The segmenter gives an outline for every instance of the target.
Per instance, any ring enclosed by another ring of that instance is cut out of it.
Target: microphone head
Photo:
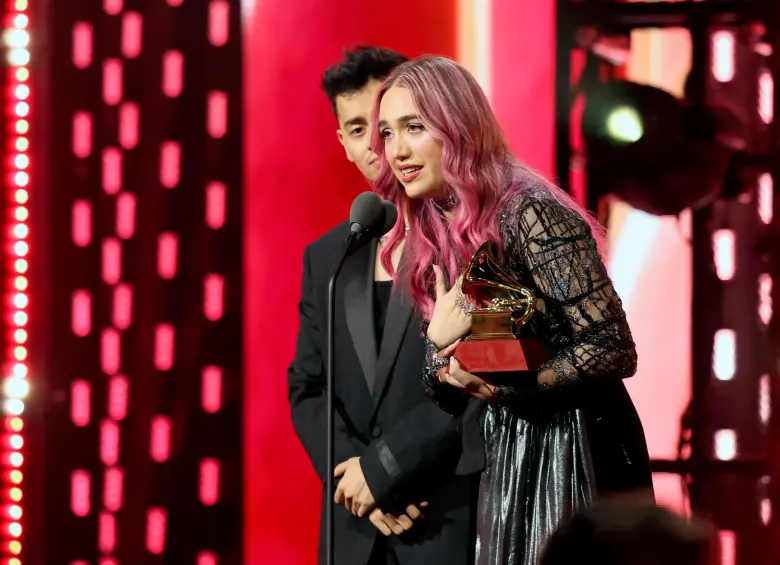
[[[384,224],[379,229],[378,237],[380,237],[389,232],[395,225],[398,219],[398,213],[394,204],[388,201],[383,200],[384,214]]]
[[[362,193],[355,198],[350,210],[350,231],[355,234],[369,230],[381,225],[385,218],[385,209],[382,200],[373,192],[368,191]]]

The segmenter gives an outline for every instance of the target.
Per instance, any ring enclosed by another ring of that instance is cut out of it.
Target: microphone
[[[398,213],[395,205],[391,202],[384,200],[382,202],[384,209],[384,222],[378,231],[377,235],[380,237],[389,232],[395,225],[398,219]]]
[[[397,212],[392,204],[384,201],[373,192],[364,192],[356,197],[351,207],[349,220],[350,232],[346,240],[341,254],[329,279],[327,301],[326,344],[326,429],[327,454],[326,463],[327,474],[326,483],[326,565],[334,565],[334,482],[333,471],[335,467],[335,431],[334,408],[335,334],[335,305],[336,281],[347,257],[354,248],[359,236],[364,234],[373,235],[380,231],[379,237],[390,230],[397,220]]]
[[[382,200],[374,192],[363,192],[355,198],[350,210],[350,232],[353,236],[361,233],[381,227],[385,220],[386,210]]]

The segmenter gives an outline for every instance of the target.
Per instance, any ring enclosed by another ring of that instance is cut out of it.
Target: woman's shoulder
[[[526,236],[543,232],[564,232],[571,233],[575,232],[590,236],[595,235],[593,226],[597,225],[588,214],[578,206],[572,197],[541,176],[531,171],[519,169],[513,176],[505,194],[499,213],[499,221],[501,232],[506,236],[518,236],[521,230]]]

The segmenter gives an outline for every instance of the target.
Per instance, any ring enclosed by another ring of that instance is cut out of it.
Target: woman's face
[[[409,198],[445,198],[441,161],[442,149],[440,144],[433,139],[420,120],[410,92],[406,88],[397,86],[389,89],[381,100],[378,127],[385,146],[385,156],[396,177],[404,187],[406,193]]]

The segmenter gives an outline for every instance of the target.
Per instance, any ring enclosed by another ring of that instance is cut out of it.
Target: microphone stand
[[[334,565],[334,511],[335,507],[334,498],[335,441],[334,394],[334,368],[335,346],[334,332],[335,322],[335,283],[343,265],[357,237],[358,232],[351,232],[346,241],[341,255],[330,278],[328,288],[327,336],[326,395],[327,424],[326,503],[326,565]]]

